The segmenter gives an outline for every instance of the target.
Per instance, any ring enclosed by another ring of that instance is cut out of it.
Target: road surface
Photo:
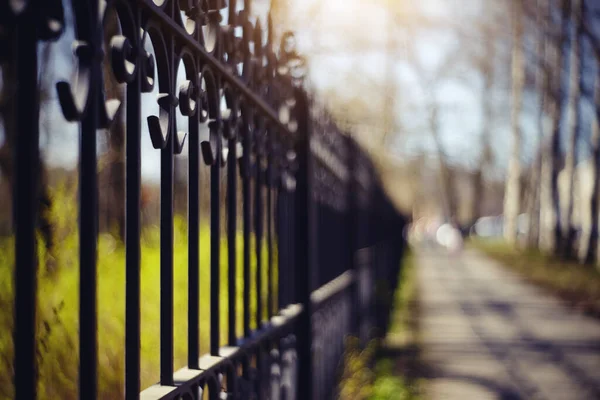
[[[433,400],[474,399],[571,399],[575,400],[600,399],[600,321],[580,315],[540,289],[524,282],[517,276],[475,250],[466,250],[460,255],[423,251],[418,254],[418,276],[420,307],[420,335],[424,373],[427,377],[426,398]]]

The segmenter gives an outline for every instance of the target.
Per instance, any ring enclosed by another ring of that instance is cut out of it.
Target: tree
[[[547,0],[537,0],[537,8],[535,12],[535,37],[534,64],[533,62],[535,91],[539,100],[537,116],[536,120],[537,124],[537,149],[534,161],[532,167],[531,182],[531,196],[529,204],[528,215],[529,224],[528,231],[528,246],[532,248],[537,248],[540,244],[540,233],[542,166],[544,134],[544,112],[547,95],[547,81],[545,78],[544,54],[546,42],[546,29],[545,24],[547,8]]]
[[[578,16],[581,34],[586,37],[591,45],[593,54],[596,62],[596,75],[594,81],[594,88],[591,100],[595,111],[592,121],[592,132],[590,137],[592,176],[592,188],[589,200],[590,215],[591,219],[590,224],[590,231],[587,242],[585,243],[583,251],[584,256],[583,259],[585,263],[598,263],[599,229],[600,166],[600,130],[599,126],[600,114],[600,42],[594,32],[590,25],[589,19],[591,15],[589,4],[582,0],[581,4],[580,13]]]
[[[589,200],[590,214],[591,219],[589,236],[586,244],[583,250],[584,255],[583,262],[591,264],[597,261],[598,253],[598,249],[599,229],[598,225],[599,215],[599,209],[600,177],[599,173],[600,169],[600,135],[599,120],[600,116],[595,116],[592,120],[592,132],[590,140],[592,164],[592,185],[591,195]],[[594,87],[594,94],[593,99],[596,106],[600,103],[600,77],[596,77]]]
[[[581,21],[578,15],[580,11],[581,4],[581,0],[572,0],[572,22],[573,28],[571,45],[571,49],[569,73],[569,82],[570,88],[568,101],[569,107],[568,144],[565,165],[565,173],[567,180],[567,186],[565,204],[563,211],[562,230],[563,240],[563,255],[569,259],[572,255],[575,230],[573,223],[574,183],[576,159],[576,148],[579,138],[581,129],[580,100],[580,90],[582,83],[583,73],[582,75],[583,60],[581,53]]]
[[[558,21],[553,21],[550,2],[546,3],[548,7],[545,13],[545,31],[550,38],[545,42],[544,59],[539,61],[543,63],[545,68],[545,87],[546,91],[545,112],[550,121],[548,132],[544,132],[544,142],[542,150],[542,166],[541,193],[542,231],[541,243],[544,250],[555,254],[559,253],[562,234],[560,220],[560,204],[558,178],[560,167],[560,129],[562,118],[562,109],[564,105],[563,71],[564,53],[563,46],[568,36],[568,26],[567,22],[570,15],[570,0],[561,0],[558,12]]]
[[[517,219],[520,209],[520,193],[521,161],[520,163],[522,141],[520,123],[520,118],[522,103],[522,95],[524,83],[523,27],[523,12],[521,0],[512,2],[511,17],[513,26],[512,61],[512,88],[511,92],[512,102],[511,120],[512,134],[512,145],[511,156],[507,173],[504,206],[504,235],[506,240],[512,244],[516,243],[517,237]]]
[[[477,163],[476,169],[473,175],[473,192],[471,216],[471,226],[482,216],[482,205],[481,196],[484,191],[484,174],[486,170],[491,164],[493,160],[493,153],[491,145],[492,132],[493,128],[493,119],[494,99],[491,94],[494,87],[494,79],[496,70],[495,66],[496,62],[495,21],[491,21],[487,24],[483,24],[481,28],[484,47],[482,55],[474,59],[476,68],[480,71],[483,78],[483,82],[481,95],[482,103],[482,124],[480,136],[480,154]]]

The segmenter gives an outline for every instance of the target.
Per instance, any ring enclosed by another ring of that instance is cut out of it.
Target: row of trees
[[[510,21],[506,5],[493,1],[484,1],[479,14],[460,15],[459,10],[448,10],[431,16],[419,6],[408,2],[379,1],[372,4],[371,10],[381,7],[385,12],[379,26],[371,32],[351,28],[337,35],[320,26],[308,35],[317,38],[335,36],[335,40],[320,40],[334,45],[325,46],[315,39],[312,47],[307,48],[308,56],[319,61],[341,53],[351,61],[347,66],[348,73],[336,72],[347,84],[338,85],[338,79],[331,79],[335,84],[321,91],[328,106],[341,122],[358,136],[367,147],[373,147],[375,159],[383,160],[382,154],[396,155],[394,167],[382,165],[383,174],[389,175],[390,190],[413,194],[404,198],[402,205],[419,213],[430,213],[432,201],[445,217],[466,227],[472,225],[482,214],[501,210],[490,197],[496,186],[491,173],[497,162],[494,151],[493,134],[502,116],[508,115],[506,98],[492,94],[503,91],[510,81],[510,42],[510,35],[502,30]],[[480,126],[471,131],[448,132],[446,120],[449,114],[459,114],[457,107],[443,90],[449,85],[460,86],[483,104],[477,109],[467,111],[479,113]],[[460,141],[471,143],[473,148],[467,164],[464,159],[456,160],[456,149],[448,144],[448,135],[455,135]],[[454,40],[434,50],[436,61],[423,54],[432,35],[444,42],[451,36]],[[385,59],[374,75],[363,60],[372,53],[380,53]],[[401,150],[408,142],[420,142],[406,153]],[[434,169],[437,175],[433,182],[427,177]],[[323,8],[313,13],[337,12]],[[483,199],[483,191],[491,194]],[[377,33],[381,26],[386,33]],[[303,15],[297,12],[296,19]]]
[[[600,86],[598,82],[600,55],[600,31],[595,30],[600,18],[600,5],[592,0],[514,0],[502,2],[488,0],[469,4],[474,11],[469,14],[467,8],[431,16],[406,2],[380,2],[390,19],[387,43],[367,46],[371,51],[378,45],[396,67],[411,76],[403,82],[389,72],[389,63],[381,64],[378,79],[373,79],[356,65],[347,75],[353,86],[329,88],[325,96],[333,112],[359,134],[364,131],[367,144],[377,142],[374,138],[383,137],[384,147],[394,142],[402,144],[419,136],[430,143],[423,151],[437,161],[439,205],[447,219],[457,219],[467,200],[471,209],[461,217],[460,225],[471,226],[484,212],[482,195],[489,187],[495,171],[502,170],[498,177],[504,180],[504,210],[504,237],[513,244],[521,243],[550,253],[591,263],[597,262],[598,252],[600,134],[597,123],[600,113]],[[459,132],[459,141],[469,142],[478,154],[470,161],[471,199],[464,199],[464,176],[458,175],[460,161],[452,158],[453,148],[447,142],[446,115],[455,113],[444,97],[443,87],[449,84],[461,85],[478,98],[479,106],[468,111],[479,114],[477,132]],[[363,57],[367,32],[347,31],[336,47],[318,49],[313,57],[338,51]],[[432,33],[456,39],[439,52],[437,62],[421,57],[422,37]],[[389,113],[394,113],[393,122],[389,122]],[[398,86],[391,95],[390,88]]]
[[[504,212],[504,237],[513,244],[521,243],[557,255],[593,264],[598,257],[600,133],[598,127],[600,108],[599,62],[600,56],[599,6],[595,0],[485,0],[459,10],[448,8],[436,14],[408,2],[378,1],[371,6],[386,9],[386,20],[380,23],[389,30],[383,39],[372,32],[349,29],[332,41],[321,40],[335,45],[328,47],[315,40],[307,55],[317,60],[342,52],[354,63],[345,80],[353,85],[327,87],[323,94],[335,115],[359,135],[362,131],[367,146],[379,142],[389,149],[394,142],[401,145],[417,136],[429,142],[428,147],[404,164],[404,175],[413,174],[412,180],[421,180],[419,168],[412,172],[411,166],[418,162],[424,165],[433,158],[437,163],[427,168],[437,168],[439,192],[438,205],[447,219],[460,219],[459,224],[468,227],[490,209],[482,200],[494,179],[504,179],[504,206],[496,212]],[[479,114],[477,132],[459,132],[460,140],[469,142],[477,153],[466,167],[472,173],[463,175],[465,165],[452,158],[445,117],[455,112],[444,98],[442,87],[451,83],[461,85],[478,98],[479,106],[468,112]],[[327,29],[308,22],[334,10],[316,2],[307,15],[294,11],[295,24],[316,38],[330,37]],[[423,36],[433,33],[454,37],[454,44],[441,48],[437,64],[420,57]],[[378,50],[389,58],[380,67],[378,77],[368,74],[360,62],[367,52]],[[410,78],[404,82],[390,71],[390,65],[409,72]],[[464,177],[470,180],[469,198],[465,198]],[[403,189],[410,192],[420,185],[409,185]],[[413,196],[412,203],[418,205],[424,201]]]
[[[511,91],[512,151],[506,182],[505,205],[505,238],[515,244],[518,239],[517,216],[522,212],[527,212],[529,224],[526,245],[568,258],[577,258],[583,262],[595,263],[598,256],[598,207],[600,155],[600,134],[598,128],[600,113],[600,68],[600,42],[595,27],[599,13],[591,0],[513,0],[510,8],[512,24]],[[522,120],[527,117],[534,119],[537,133],[532,163],[522,164],[523,142]],[[523,98],[537,105],[532,109],[524,105]]]

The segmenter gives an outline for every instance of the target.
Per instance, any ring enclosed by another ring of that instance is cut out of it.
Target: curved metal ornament
[[[104,99],[104,80],[100,68],[104,58],[102,47],[102,29],[107,8],[106,0],[101,0],[99,4],[99,11],[96,13],[91,10],[94,2],[73,1],[72,6],[77,26],[76,33],[76,39],[73,45],[73,52],[77,60],[77,71],[74,85],[65,81],[61,81],[56,84],[58,98],[64,116],[67,121],[81,121],[88,111],[92,96],[98,96],[97,100],[99,116],[97,128],[106,128],[114,118],[120,106],[120,101],[116,99]],[[97,15],[98,20],[90,20],[91,16]]]

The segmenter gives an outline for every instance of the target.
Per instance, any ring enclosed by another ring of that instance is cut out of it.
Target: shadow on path
[[[600,399],[600,322],[578,315],[501,268],[494,262],[472,251],[467,251],[459,257],[448,257],[440,254],[422,253],[419,258],[421,328],[425,367],[422,374],[429,379],[432,399],[468,398],[523,399]]]

